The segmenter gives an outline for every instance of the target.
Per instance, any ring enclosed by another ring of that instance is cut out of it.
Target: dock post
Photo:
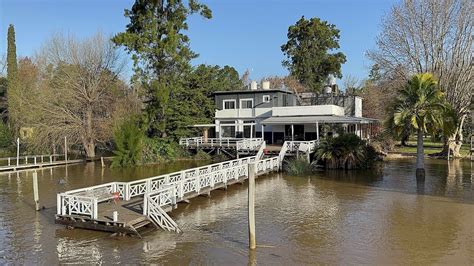
[[[64,145],[65,161],[66,165],[68,160],[68,156],[67,151],[68,153],[67,144],[67,138],[65,135],[64,140]]]
[[[17,166],[19,166],[19,156],[20,150],[19,152],[20,148],[19,143],[20,139],[18,138],[17,138]]]
[[[115,211],[113,213],[113,221],[116,222],[118,221],[118,213],[119,212]]]
[[[249,237],[249,247],[252,251],[256,248],[255,227],[255,167],[256,167],[255,163],[249,163],[248,166],[248,177],[249,182],[248,189],[248,215]]]
[[[35,210],[38,211],[40,210],[39,195],[38,188],[37,171],[33,172],[33,188],[34,196],[35,206]]]
[[[102,156],[101,158],[101,166],[104,167],[105,167],[104,160]]]

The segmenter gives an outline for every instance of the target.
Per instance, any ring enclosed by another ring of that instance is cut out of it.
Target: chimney
[[[250,89],[253,90],[257,90],[258,86],[257,87],[257,82],[255,81],[251,81],[251,84]]]
[[[262,84],[262,89],[267,90],[271,89],[270,88],[270,82],[268,81],[263,81]]]

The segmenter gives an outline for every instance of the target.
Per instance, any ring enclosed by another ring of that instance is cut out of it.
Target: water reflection
[[[182,235],[160,231],[147,234],[144,239],[115,237],[105,233],[82,230],[70,230],[54,224],[56,193],[66,190],[113,181],[128,181],[196,166],[200,162],[190,162],[125,169],[110,169],[94,163],[38,170],[40,202],[47,208],[39,213],[34,211],[32,187],[32,172],[24,172],[0,176],[0,263],[37,264],[80,263],[84,264],[103,263],[214,264],[313,264],[317,262],[325,264],[430,264],[474,264],[473,229],[474,202],[472,162],[427,160],[425,183],[418,183],[414,177],[414,162],[407,160],[388,161],[379,171],[324,171],[305,177],[295,177],[277,174],[257,179],[256,196],[257,243],[260,247],[255,251],[248,251],[247,224],[247,184],[237,185],[211,193],[211,197],[197,197],[188,204],[182,204],[171,214],[184,231]]]

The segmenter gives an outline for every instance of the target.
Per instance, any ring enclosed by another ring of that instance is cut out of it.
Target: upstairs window
[[[223,103],[223,108],[224,110],[231,109],[236,109],[236,101],[234,100],[224,100]]]
[[[270,98],[271,100],[270,95],[263,95],[263,102],[266,103],[270,102]]]
[[[240,108],[243,109],[249,109],[253,108],[253,99],[241,99],[240,102]]]

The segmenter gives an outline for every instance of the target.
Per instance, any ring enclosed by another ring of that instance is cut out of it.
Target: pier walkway
[[[75,163],[79,163],[85,161],[80,159],[76,160],[71,160],[67,158],[67,155],[63,154],[53,154],[49,155],[29,155],[25,156],[13,157],[0,158],[0,172],[16,171],[21,170],[29,169],[46,167],[62,165]]]
[[[149,227],[161,228],[169,231],[180,232],[179,226],[167,213],[177,207],[179,202],[186,202],[190,199],[200,195],[209,195],[212,190],[223,189],[232,184],[245,182],[249,175],[249,164],[254,163],[256,177],[273,171],[280,171],[287,150],[302,144],[289,144],[285,143],[277,156],[264,158],[265,142],[261,140],[256,155],[194,168],[167,174],[129,182],[113,182],[64,192],[57,195],[57,208],[56,223],[74,227],[120,233],[141,235],[139,230]]]

